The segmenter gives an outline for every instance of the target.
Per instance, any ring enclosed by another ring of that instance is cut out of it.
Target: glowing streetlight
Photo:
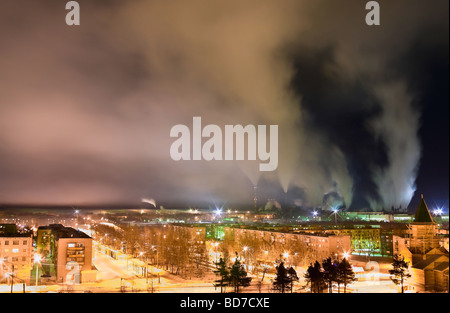
[[[39,267],[37,266],[40,264],[41,260],[41,255],[39,254],[34,254],[34,262],[36,265],[36,293],[38,289],[38,276],[39,278],[38,271]]]
[[[215,248],[215,254],[214,252],[215,258],[215,262],[217,263],[218,256],[218,252],[217,248],[219,244],[219,242],[215,242],[211,244],[213,245],[212,246],[216,247]]]
[[[339,211],[338,207],[332,207],[332,214],[334,214],[335,218],[335,223],[337,223],[337,216],[339,212]]]

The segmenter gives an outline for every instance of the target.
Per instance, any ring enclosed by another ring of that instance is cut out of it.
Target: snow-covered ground
[[[220,293],[220,288],[213,287],[213,282],[216,278],[214,274],[210,273],[201,278],[185,279],[177,275],[174,275],[169,272],[153,266],[148,265],[148,278],[139,276],[133,269],[133,263],[137,263],[142,262],[137,259],[114,259],[96,250],[94,253],[93,264],[97,270],[97,278],[95,282],[86,282],[72,286],[62,285],[47,285],[38,287],[38,292],[88,292],[115,293],[123,291],[128,292],[185,293]],[[398,293],[398,288],[382,273],[387,271],[382,264],[380,276],[372,278],[374,280],[360,280],[352,284],[347,287],[347,292],[368,293]],[[266,293],[272,292],[271,287],[271,276],[267,274],[260,287],[256,282],[260,279],[254,278],[251,286],[246,288],[242,288],[241,292],[246,293],[250,292],[255,293],[261,292]],[[300,281],[295,284],[294,292],[308,292],[309,288],[303,288],[306,284],[303,277],[305,268],[298,268],[297,271]],[[6,285],[0,285],[0,292],[11,292],[11,287]],[[24,287],[20,284],[13,286],[15,292],[22,292]],[[36,292],[36,286],[26,286],[26,292]],[[231,292],[231,287],[226,290]],[[341,293],[344,289],[341,285]],[[357,265],[362,265],[360,264],[355,260]]]

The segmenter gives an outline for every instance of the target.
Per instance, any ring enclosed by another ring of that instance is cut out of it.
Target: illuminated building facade
[[[60,283],[64,283],[68,281],[77,283],[81,282],[83,271],[90,271],[92,268],[92,238],[84,233],[69,227],[65,227],[59,224],[50,224],[52,225],[39,227],[37,233],[37,249],[39,254],[41,254],[46,261],[52,264],[55,271],[56,281]]]
[[[20,282],[30,283],[31,258],[32,252],[32,239],[31,235],[25,235],[16,234],[12,235],[0,235],[0,280],[6,279],[6,273],[14,273],[14,277],[18,277]]]
[[[289,251],[289,255],[296,255],[307,254],[312,259],[321,260],[330,257],[341,257],[345,253],[350,254],[351,248],[350,235],[335,235],[331,233],[320,232],[315,234],[309,233],[293,233],[272,231],[268,230],[246,229],[234,228],[234,240],[237,246],[255,243],[262,247],[265,251]]]

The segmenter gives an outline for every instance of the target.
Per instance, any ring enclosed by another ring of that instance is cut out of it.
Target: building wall
[[[11,271],[11,266],[14,266],[14,272],[17,276],[19,278],[23,280],[28,284],[30,283],[31,260],[32,250],[32,236],[28,237],[0,237],[0,259],[6,261],[0,270],[0,274],[3,271]]]
[[[414,291],[417,292],[422,292],[426,290],[425,287],[425,271],[421,269],[412,268],[411,275],[411,277],[408,281],[408,283],[414,287]]]
[[[351,248],[350,235],[309,234],[288,233],[260,230],[235,228],[234,233],[236,245],[241,244],[247,240],[258,240],[263,241],[270,245],[280,247],[284,247],[288,250],[296,247],[303,246],[314,259],[321,260],[330,257],[342,257],[344,252],[350,252]],[[298,251],[290,251],[290,253],[294,254]]]
[[[442,271],[435,271],[435,287],[437,291],[448,291],[449,289],[449,284],[448,273],[448,269],[446,272]]]
[[[436,236],[437,234],[436,224],[425,223],[421,224],[422,223],[412,223],[409,234],[411,238],[410,243],[410,248],[412,252],[425,254],[425,253],[433,248],[439,247],[439,238]]]
[[[37,253],[42,255],[45,250],[46,252],[47,253],[53,253],[53,243],[54,245],[51,229],[38,229],[37,232],[37,237],[36,241]]]
[[[90,271],[92,268],[92,238],[60,238],[57,242],[57,282],[71,282],[80,283],[82,280],[82,271]]]
[[[404,257],[406,262],[412,262],[412,254],[410,250],[409,249],[409,245],[410,239],[408,238],[403,237],[394,235],[393,238],[393,254],[396,255],[400,255]]]

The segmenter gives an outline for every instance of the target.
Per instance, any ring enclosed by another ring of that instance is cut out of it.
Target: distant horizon
[[[161,211],[160,206],[161,206],[166,210],[187,210],[191,208],[195,208],[201,210],[215,210],[214,206],[199,205],[167,204],[156,205],[158,206],[156,208],[145,203],[102,203],[65,205],[61,204],[36,204],[4,203],[0,205],[0,211],[13,210],[36,210],[36,214],[40,210],[120,210],[133,210],[142,209],[150,211]],[[409,205],[408,208],[401,210],[383,209],[385,210],[374,211],[369,208],[362,208],[358,210],[346,208],[339,210],[343,212],[362,212],[385,213],[406,213],[410,214],[415,212],[419,203],[415,206]],[[225,212],[226,208],[232,208],[240,212],[247,211],[255,212],[253,207],[250,203],[245,205],[233,205],[221,207]],[[301,212],[321,208],[294,207],[290,206],[291,209]],[[262,212],[265,210],[261,210],[262,206],[259,206],[257,210]],[[322,211],[328,211],[327,209],[322,207]],[[444,214],[448,214],[448,210],[444,210]]]

